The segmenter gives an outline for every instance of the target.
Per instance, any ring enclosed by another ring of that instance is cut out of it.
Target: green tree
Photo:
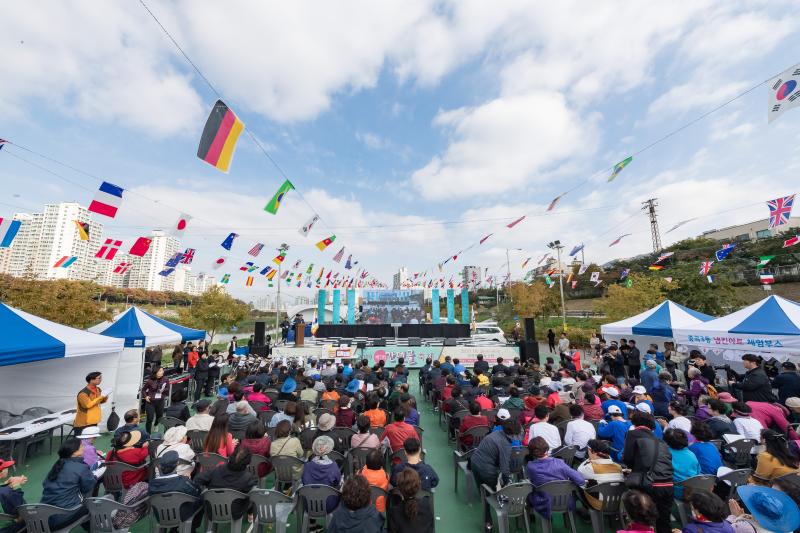
[[[634,273],[630,275],[631,287],[620,285],[610,285],[607,292],[606,296],[596,303],[595,308],[605,314],[607,323],[623,319],[645,311],[663,302],[666,297],[667,288],[669,284],[663,278]]]
[[[247,305],[235,299],[226,293],[219,287],[212,287],[197,300],[193,304],[190,308],[185,308],[180,311],[181,321],[191,326],[206,330],[210,338],[208,343],[212,345],[215,334],[221,329],[230,327],[245,319],[249,314],[249,309]]]
[[[537,317],[552,313],[559,309],[560,301],[558,295],[555,289],[549,289],[543,281],[539,280],[530,284],[522,282],[518,282],[512,283],[507,286],[507,291],[510,298],[513,311],[517,316],[524,317]]]
[[[40,317],[76,328],[83,329],[109,319],[112,315],[105,311],[100,301],[103,288],[91,282],[62,280],[45,281],[26,278],[15,278],[3,275],[0,279],[0,298],[7,304]]]
[[[692,270],[684,269],[673,274],[673,282],[667,289],[666,296],[677,303],[706,314],[718,316],[731,312],[744,304],[727,276],[718,274],[710,284],[707,278]]]

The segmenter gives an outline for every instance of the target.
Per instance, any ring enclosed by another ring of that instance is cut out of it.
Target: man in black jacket
[[[781,373],[772,380],[772,387],[778,389],[779,402],[785,406],[787,398],[794,397],[800,397],[800,375],[797,371],[796,365],[793,362],[787,361],[781,365]]]
[[[728,381],[732,388],[742,391],[743,401],[746,402],[751,401],[760,402],[775,403],[777,399],[772,392],[772,386],[770,380],[765,371],[760,365],[760,358],[753,354],[744,354],[742,358],[743,365],[747,371],[743,374],[733,373],[736,379]]]
[[[477,354],[477,361],[474,363],[473,368],[475,371],[480,370],[483,374],[487,374],[489,370],[489,366],[488,362],[484,360],[483,354]]]
[[[202,393],[205,392],[205,396],[210,396],[210,392],[211,384],[209,380],[209,362],[207,352],[202,352],[196,364],[194,377],[195,381],[194,402],[198,401],[200,398]]]
[[[188,477],[177,474],[176,469],[178,465],[179,459],[178,453],[174,451],[168,451],[160,457],[158,470],[161,474],[149,482],[149,494],[152,495],[176,492],[186,494],[197,498],[200,494],[200,490]],[[188,520],[203,505],[199,499],[195,504],[183,504],[180,508],[180,517],[182,521]],[[203,517],[203,513],[198,512],[193,521],[192,526],[193,531],[199,527]]]
[[[656,533],[671,533],[670,516],[673,500],[673,470],[671,454],[668,447],[665,443],[654,436],[655,420],[651,414],[636,410],[632,416],[631,421],[634,426],[626,435],[623,453],[623,461],[631,471],[629,478],[629,486],[645,492],[653,499],[658,511],[658,517],[655,529]],[[630,485],[638,477],[640,481],[634,486]]]

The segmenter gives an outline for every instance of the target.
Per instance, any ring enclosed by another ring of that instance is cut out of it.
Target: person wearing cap
[[[277,398],[279,400],[296,401],[296,396],[295,391],[297,387],[296,381],[293,377],[289,376],[284,381]]]
[[[644,389],[649,393],[659,386],[659,374],[656,368],[657,364],[655,360],[647,360],[645,363],[645,369],[641,373],[639,380]]]
[[[142,443],[142,434],[138,431],[124,432],[114,438],[113,447],[107,454],[106,461],[111,461],[122,462],[132,466],[139,466],[144,464],[148,457],[148,442]],[[126,471],[122,473],[122,480],[123,486],[127,489],[139,482],[147,480],[148,474],[147,468],[143,468],[133,471]]]
[[[650,408],[650,413],[654,412],[654,405],[652,399],[648,393],[647,389],[642,385],[637,385],[632,389],[633,397],[630,402],[635,406],[641,403],[646,403]]]
[[[627,408],[626,404],[619,399],[619,392],[617,388],[614,387],[604,388],[604,394],[606,398],[600,403],[603,411],[607,417],[610,413],[610,408],[615,405],[618,409],[618,412],[622,414],[623,418],[626,420],[628,419]]]
[[[214,417],[209,414],[209,409],[211,405],[210,401],[206,399],[202,399],[193,405],[197,413],[188,419],[185,424],[187,431],[196,430],[205,431],[209,431],[213,422]]]
[[[178,474],[179,454],[174,451],[168,451],[160,456],[158,472],[155,478],[149,480],[148,493],[152,495],[177,492],[195,497],[200,496],[200,488],[187,476]],[[188,520],[203,504],[199,500],[195,503],[188,503],[180,506],[180,517],[182,521]],[[193,532],[199,527],[203,517],[203,513],[198,513],[193,520],[192,528]]]
[[[622,467],[611,459],[611,455],[613,451],[608,441],[597,439],[590,439],[587,444],[587,448],[588,458],[578,466],[577,470],[587,481],[587,488],[602,483],[623,481]],[[594,509],[599,510],[602,508],[602,500],[595,497],[585,492],[586,500]]]
[[[9,468],[16,463],[12,460],[4,460],[0,459],[0,509],[6,514],[15,517],[17,516],[17,508],[21,505],[25,504],[24,493],[20,488],[28,481],[25,475],[9,477]],[[5,527],[0,528],[0,532],[5,533],[14,533],[25,529],[25,524],[18,519]]]
[[[789,409],[791,418],[796,422],[800,420],[800,397],[792,397],[786,399],[786,407]]]
[[[791,397],[795,397],[800,396],[800,374],[798,374],[796,364],[790,361],[786,361],[781,364],[781,373],[772,380],[772,388],[778,389],[778,400],[782,405],[786,405],[786,400]]]
[[[74,431],[77,436],[86,427],[96,425],[100,423],[101,419],[101,409],[100,405],[107,402],[109,396],[103,395],[99,386],[102,381],[102,372],[91,372],[85,377],[87,385],[77,394],[77,401],[76,414],[73,423]]]
[[[742,485],[737,488],[737,492],[742,502],[750,514],[746,514],[741,505],[734,499],[728,500],[730,515],[727,519],[736,533],[753,533],[764,531],[779,533],[790,533],[800,528],[800,502],[794,500],[786,493],[775,488],[762,487],[753,485]],[[780,487],[780,483],[775,484]]]
[[[327,456],[334,450],[334,442],[332,438],[324,435],[315,438],[312,444],[312,458],[304,465],[301,480],[304,485],[325,485],[336,488],[339,488],[342,478],[342,473],[337,463]],[[338,497],[333,496],[328,498],[326,502],[327,513],[332,512],[338,504]]]
[[[731,388],[740,391],[745,402],[751,401],[773,403],[777,401],[777,399],[772,392],[772,385],[769,378],[761,364],[761,358],[754,354],[746,354],[742,356],[742,363],[746,371],[743,375],[732,371],[731,373],[735,379],[728,380]]]
[[[631,427],[631,422],[626,420],[622,410],[618,405],[609,405],[607,415],[612,419],[608,422],[605,420],[601,420],[597,429],[597,436],[601,438],[611,440],[611,445],[614,450],[612,456],[615,461],[619,463],[622,459],[622,455],[626,437]]]
[[[646,413],[652,415],[653,413],[649,404],[644,402],[636,404],[633,408],[634,413],[635,411]],[[653,433],[655,437],[659,439],[663,438],[664,431],[660,423],[656,423]]]
[[[156,457],[161,457],[165,454],[171,451],[177,453],[180,459],[191,464],[181,464],[177,468],[177,473],[183,476],[190,477],[192,473],[194,465],[190,463],[195,459],[195,453],[191,447],[187,435],[187,430],[185,426],[173,426],[166,431],[164,435],[162,444],[159,445],[156,452]]]
[[[96,467],[101,460],[102,456],[102,452],[100,452],[95,448],[94,443],[100,435],[99,427],[95,426],[90,426],[85,428],[77,437],[83,441],[83,446],[84,450],[83,457],[84,461],[92,470]]]

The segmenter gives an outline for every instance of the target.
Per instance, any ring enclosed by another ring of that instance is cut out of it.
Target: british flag
[[[703,276],[707,276],[709,273],[711,269],[714,262],[715,261],[706,261],[701,263],[700,268],[700,274]]]
[[[262,250],[264,246],[264,244],[260,243],[256,243],[248,252],[248,254],[254,257],[258,256]]]
[[[791,212],[793,206],[794,194],[792,195],[768,201],[767,205],[770,211],[769,228],[773,228],[789,223]]]
[[[187,248],[184,253],[183,258],[179,261],[183,264],[187,264],[187,265],[192,263],[194,256],[194,254],[196,250],[191,248]]]

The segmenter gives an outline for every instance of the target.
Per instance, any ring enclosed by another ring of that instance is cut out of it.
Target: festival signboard
[[[368,360],[371,366],[381,361],[385,362],[386,367],[391,368],[395,366],[400,358],[404,358],[406,368],[421,368],[425,363],[426,358],[430,357],[437,360],[440,356],[442,351],[442,346],[424,346],[418,347],[396,346],[388,346],[386,347],[369,347],[358,351],[357,355]]]
[[[461,364],[467,367],[472,367],[477,360],[477,355],[482,354],[485,361],[490,362],[490,367],[499,356],[506,360],[513,360],[513,358],[519,356],[519,348],[516,346],[499,346],[466,346],[444,347],[441,354],[441,361],[445,356],[449,356],[453,359],[458,358]]]

